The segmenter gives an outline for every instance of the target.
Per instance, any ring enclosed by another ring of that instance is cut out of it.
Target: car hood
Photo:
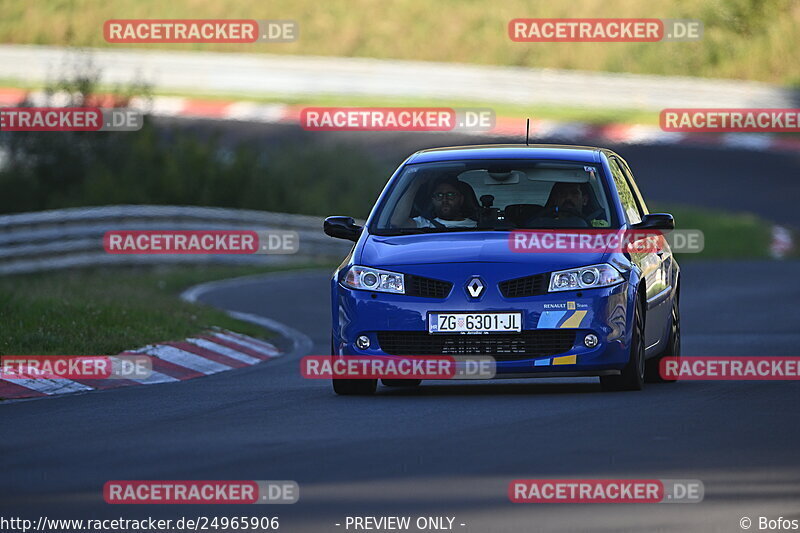
[[[381,267],[400,265],[459,263],[480,262],[526,264],[548,271],[570,268],[604,262],[607,254],[603,253],[521,253],[512,251],[509,245],[509,232],[463,232],[420,234],[388,237],[369,235],[363,243],[358,263],[366,266]]]

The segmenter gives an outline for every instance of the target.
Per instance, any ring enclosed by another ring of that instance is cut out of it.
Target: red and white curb
[[[658,126],[614,123],[598,125],[580,122],[563,122],[535,119],[531,120],[531,137],[536,138],[556,138],[574,142],[586,140],[615,143],[647,145],[651,144],[709,146],[742,150],[771,151],[800,151],[800,139],[767,133],[690,133],[664,132]],[[272,104],[263,104],[247,101],[208,100],[193,98],[159,96],[146,100],[133,98],[129,106],[155,116],[211,119],[299,125],[301,111],[307,106],[276,103]],[[14,88],[0,88],[0,107],[18,105],[25,100],[34,105],[59,105],[59,95],[49,96],[40,91],[31,92]],[[501,137],[511,136],[525,138],[525,123],[522,118],[496,117],[496,124],[490,131],[456,132],[480,136]]]
[[[257,364],[284,355],[273,344],[258,339],[226,330],[215,330],[196,337],[174,342],[165,342],[122,353],[117,355],[149,355],[152,363],[152,374],[144,379],[0,379],[0,398],[9,399],[36,398],[61,394],[181,381]]]

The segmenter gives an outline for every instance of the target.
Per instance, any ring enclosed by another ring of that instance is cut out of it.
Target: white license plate
[[[521,332],[522,312],[486,312],[484,313],[428,313],[428,332],[434,334],[457,333],[508,333]]]

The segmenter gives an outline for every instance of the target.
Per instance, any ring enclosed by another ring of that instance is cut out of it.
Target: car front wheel
[[[677,379],[664,378],[660,373],[660,366],[661,360],[665,357],[680,357],[681,349],[681,341],[680,316],[678,299],[677,294],[673,299],[672,307],[671,326],[670,336],[668,344],[662,354],[657,357],[648,360],[646,368],[646,379],[648,382],[661,383],[675,383]]]
[[[391,387],[416,387],[421,384],[422,380],[418,379],[382,379],[381,381],[384,386]]]
[[[632,335],[629,361],[622,371],[620,375],[604,376],[600,377],[602,388],[607,391],[641,390],[644,382],[645,362],[644,329],[644,318],[643,305],[641,300],[637,294]]]
[[[340,395],[371,395],[375,393],[377,386],[377,379],[334,379],[332,380],[334,392]]]

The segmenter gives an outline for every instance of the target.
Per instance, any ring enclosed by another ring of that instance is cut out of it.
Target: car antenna
[[[526,120],[526,146],[529,146],[529,134],[530,120],[528,117]]]

